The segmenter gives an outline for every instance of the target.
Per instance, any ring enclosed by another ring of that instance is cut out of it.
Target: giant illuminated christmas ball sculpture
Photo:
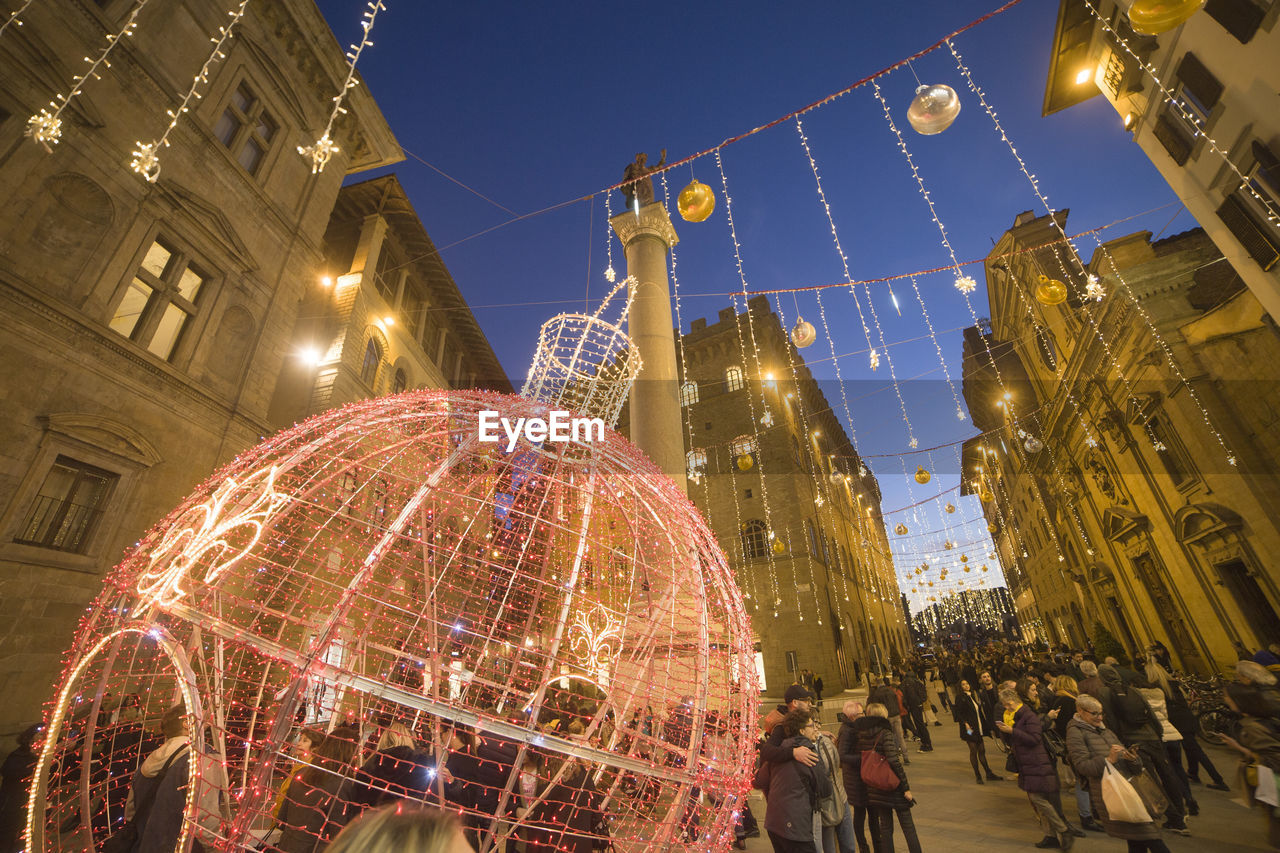
[[[291,747],[301,727],[355,726],[361,739],[353,764],[337,772],[349,777],[388,730],[406,728],[434,763],[475,785],[454,800],[456,810],[509,817],[510,823],[482,820],[481,850],[490,850],[521,826],[563,846],[556,815],[589,802],[606,811],[618,850],[726,850],[732,842],[734,811],[748,787],[757,690],[750,631],[738,589],[710,529],[676,486],[604,421],[612,421],[639,366],[617,326],[574,314],[547,323],[524,396],[425,390],[357,403],[310,419],[240,456],[149,532],[116,569],[81,627],[52,707],[31,795],[30,851],[91,850],[120,827],[128,778],[153,745],[121,734],[155,730],[165,709],[183,700],[193,738],[207,756],[187,763],[187,803],[179,850],[195,839],[219,851],[252,848],[272,826],[276,793],[298,760]],[[451,736],[479,731],[482,755],[507,755],[477,779]],[[426,802],[450,796],[445,774],[432,771]],[[521,785],[521,771],[533,767],[539,778],[533,790]],[[589,778],[599,797],[574,800]],[[554,414],[571,401],[577,422]]]

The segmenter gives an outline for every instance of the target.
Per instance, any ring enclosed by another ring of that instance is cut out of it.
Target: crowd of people
[[[949,712],[967,751],[976,785],[1006,780],[989,763],[993,753],[1027,798],[1043,833],[1034,848],[1067,850],[1090,830],[1126,840],[1130,851],[1168,851],[1163,834],[1191,835],[1187,819],[1199,814],[1202,790],[1231,791],[1231,786],[1204,749],[1184,678],[1173,669],[1167,649],[1157,642],[1132,661],[1094,655],[1091,650],[1034,650],[1024,646],[994,641],[974,650],[917,654],[885,676],[869,676],[867,703],[846,702],[838,715],[839,729],[833,736],[813,725],[818,697],[803,683],[792,684],[778,708],[763,718],[756,784],[766,795],[765,827],[776,853],[894,853],[895,819],[910,853],[922,850],[911,811],[916,803],[908,778],[909,738],[921,754],[933,751],[941,714]],[[1239,779],[1249,803],[1261,805],[1270,844],[1280,848],[1280,822],[1273,774],[1280,774],[1280,689],[1276,687],[1280,650],[1249,655],[1235,666],[1235,677],[1221,686],[1223,703],[1238,720],[1236,736],[1221,735],[1220,743],[1240,753]],[[1134,791],[1145,810],[1112,816],[1104,798],[1104,778],[1113,775],[1105,785]],[[1076,802],[1074,818],[1063,804],[1064,791]]]

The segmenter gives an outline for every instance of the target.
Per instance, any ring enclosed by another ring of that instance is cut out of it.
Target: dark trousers
[[[1152,839],[1150,840],[1128,840],[1128,849],[1129,853],[1145,853],[1145,851],[1150,851],[1150,853],[1170,853],[1170,849],[1162,839]]]
[[[1169,800],[1169,806],[1166,814],[1167,822],[1176,827],[1185,825],[1186,809],[1182,783],[1177,777],[1170,763],[1163,743],[1159,741],[1139,741],[1135,744],[1143,760],[1144,767],[1151,770],[1155,778],[1160,784]]]
[[[1223,778],[1211,760],[1204,751],[1194,732],[1183,732],[1183,747],[1186,757],[1186,773],[1192,779],[1197,779],[1200,766],[1203,766],[1212,781],[1217,784],[1224,784]]]
[[[894,839],[893,820],[896,812],[909,853],[921,853],[921,847],[911,813],[909,808],[897,809],[870,807],[875,833],[875,853],[894,853]]]
[[[813,839],[802,841],[787,839],[777,835],[771,831],[767,832],[775,853],[818,853]]]
[[[912,723],[912,726],[924,749],[932,749],[931,737],[928,728],[924,723],[922,706],[908,707],[909,717]]]
[[[866,830],[869,815],[867,807],[850,805],[853,815],[855,838],[860,851],[870,850],[871,846],[868,842]],[[876,833],[874,822],[871,826],[871,835],[874,840]]]

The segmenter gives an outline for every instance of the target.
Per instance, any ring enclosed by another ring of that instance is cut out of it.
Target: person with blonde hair
[[[448,813],[432,809],[417,808],[401,802],[367,812],[347,825],[327,849],[327,853],[471,853],[471,847],[467,842],[456,819]]]
[[[872,702],[866,705],[855,748],[860,756],[873,751],[883,757],[900,783],[893,789],[880,788],[863,783],[867,798],[870,829],[874,837],[873,846],[875,850],[893,850],[893,820],[896,813],[909,853],[920,853],[921,847],[911,811],[916,802],[910,788],[900,750],[889,717],[889,710],[882,703]]]
[[[1182,735],[1182,750],[1186,759],[1186,775],[1190,782],[1200,785],[1199,770],[1202,765],[1212,780],[1206,787],[1214,790],[1225,791],[1231,790],[1197,739],[1199,722],[1182,690],[1180,680],[1153,659],[1146,664],[1146,675],[1149,681],[1164,693],[1168,722]]]

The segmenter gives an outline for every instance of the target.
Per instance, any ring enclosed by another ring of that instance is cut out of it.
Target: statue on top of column
[[[620,188],[628,209],[643,206],[654,202],[654,189],[650,175],[665,166],[666,156],[666,149],[662,149],[661,158],[655,166],[646,166],[647,154],[643,152],[637,153],[634,162],[627,165],[624,171],[623,182]]]

